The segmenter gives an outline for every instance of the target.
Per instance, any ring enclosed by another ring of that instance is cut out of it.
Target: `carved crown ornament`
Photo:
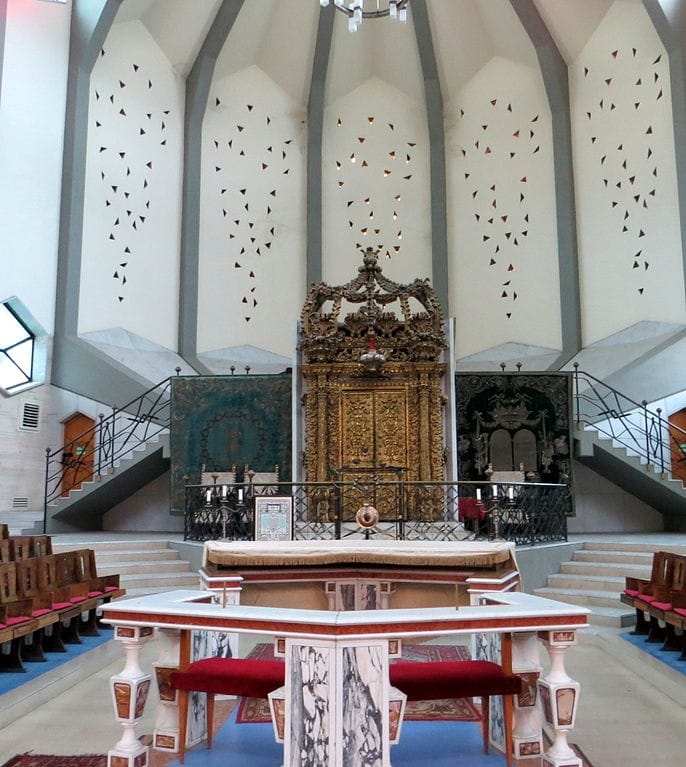
[[[427,279],[416,279],[410,284],[399,284],[385,277],[378,262],[378,252],[369,246],[363,253],[363,262],[356,277],[345,285],[331,286],[322,282],[313,285],[304,304],[301,316],[300,347],[306,363],[337,363],[360,362],[375,373],[385,361],[410,362],[437,361],[442,351],[447,348],[441,307]]]

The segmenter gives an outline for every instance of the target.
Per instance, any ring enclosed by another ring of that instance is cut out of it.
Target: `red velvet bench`
[[[179,691],[179,761],[184,764],[187,732],[188,702],[188,692],[194,691],[207,693],[206,721],[208,750],[212,747],[214,700],[216,694],[234,695],[244,697],[267,698],[268,693],[282,686],[285,681],[285,665],[282,661],[213,657],[200,660],[190,664],[186,669],[172,672],[170,679],[171,686]]]
[[[505,751],[508,767],[511,763],[512,748],[513,712],[513,695],[520,694],[523,682],[519,676],[506,672],[500,665],[484,660],[465,661],[413,662],[400,661],[390,664],[390,683],[408,696],[408,701],[412,701],[480,697],[481,701],[484,752],[488,754],[490,731],[489,697],[493,695],[503,695],[505,728]]]

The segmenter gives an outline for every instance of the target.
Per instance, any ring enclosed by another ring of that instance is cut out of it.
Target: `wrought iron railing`
[[[397,482],[345,483],[281,483],[272,489],[293,498],[293,537],[336,538],[362,534],[351,519],[351,510],[359,507],[364,497],[380,509],[382,520],[370,535],[398,538],[448,538],[499,535],[522,544],[566,539],[566,519],[572,508],[571,492],[564,486],[527,483],[512,486],[518,502],[510,505],[502,493],[493,498],[486,483],[405,483],[400,476]],[[57,450],[46,449],[44,514],[47,519],[48,506],[83,482],[95,480],[112,471],[116,463],[169,429],[171,414],[171,379],[167,378],[124,407],[114,408],[109,416],[101,415],[96,425]],[[686,462],[686,431],[668,422],[660,408],[650,409],[646,401],[638,403],[574,365],[574,416],[578,430],[588,425],[636,455],[659,474],[667,475],[676,460]],[[243,508],[227,517],[226,504],[204,502],[209,486],[189,485],[186,491],[186,535],[190,539],[254,535],[253,500],[246,489]],[[489,529],[470,530],[470,520],[461,516],[459,498],[475,498],[478,489],[487,508]]]
[[[575,418],[577,430],[589,426],[637,456],[650,469],[661,475],[670,474],[674,461],[686,461],[686,431],[662,418],[662,408],[649,409],[647,401],[637,402],[619,392],[593,376],[580,370],[576,363],[574,369],[574,390]]]
[[[572,498],[569,486],[539,483],[409,482],[399,480],[395,482],[278,483],[261,485],[261,491],[268,497],[289,499],[290,526],[293,539],[339,539],[351,537],[406,540],[446,540],[503,539],[524,545],[567,540],[567,518],[572,511]],[[213,540],[251,540],[255,538],[255,499],[260,497],[249,484],[231,487],[189,484],[186,488],[185,539],[198,541]],[[371,527],[364,527],[356,519],[357,512],[365,503],[379,509],[379,520]]]
[[[125,406],[113,409],[109,415],[101,414],[96,425],[79,435],[57,450],[46,449],[44,512],[47,518],[48,506],[60,497],[81,486],[82,482],[95,481],[113,470],[117,463],[159,435],[168,431],[170,425],[171,409],[170,398],[171,378],[167,378]]]

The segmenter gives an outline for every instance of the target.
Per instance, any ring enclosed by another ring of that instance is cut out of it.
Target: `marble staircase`
[[[56,552],[80,548],[94,549],[98,575],[119,574],[121,586],[127,590],[126,598],[185,588],[195,589],[199,587],[199,578],[197,572],[191,570],[188,562],[180,559],[179,552],[169,545],[169,540],[162,537],[158,539],[146,538],[142,539],[100,540],[89,541],[86,536],[82,541],[60,541],[60,536],[54,536],[52,549]]]
[[[634,625],[636,613],[620,602],[620,595],[624,588],[626,576],[645,578],[650,576],[653,554],[656,550],[666,550],[686,554],[686,546],[660,545],[655,543],[615,541],[586,541],[582,548],[574,552],[570,561],[562,563],[559,572],[548,576],[547,586],[533,590],[536,595],[585,607],[591,610],[589,620],[591,624],[620,628]]]

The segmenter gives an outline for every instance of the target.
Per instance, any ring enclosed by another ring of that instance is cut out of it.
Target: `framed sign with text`
[[[255,505],[255,541],[268,541],[291,540],[292,536],[292,497],[288,496],[259,495],[254,497]]]

